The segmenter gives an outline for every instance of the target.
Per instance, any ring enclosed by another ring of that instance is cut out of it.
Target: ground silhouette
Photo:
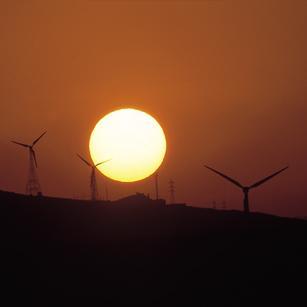
[[[294,306],[305,297],[307,251],[306,246],[307,222],[299,219],[291,219],[256,213],[246,214],[242,212],[195,208],[187,206],[165,206],[161,200],[157,203],[139,194],[117,202],[94,202],[42,197],[32,197],[0,191],[0,217],[1,301],[9,302],[2,306],[28,305],[33,306],[235,306],[269,305],[276,306],[282,303]]]

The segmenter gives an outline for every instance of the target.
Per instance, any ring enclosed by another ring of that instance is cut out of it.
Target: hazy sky
[[[307,215],[307,39],[307,1],[234,1],[93,1],[23,1],[1,0],[0,5],[0,102],[1,119],[0,142],[0,189],[24,193],[27,174],[27,152],[9,142],[13,139],[29,143],[44,131],[49,130],[37,147],[40,177],[44,194],[69,197],[89,197],[88,185],[90,170],[75,157],[76,151],[89,158],[88,144],[89,136],[97,121],[108,112],[121,107],[136,107],[153,115],[164,128],[168,142],[168,153],[160,172],[161,197],[168,198],[168,181],[171,177],[176,183],[176,200],[210,207],[214,199],[218,206],[225,199],[228,208],[242,209],[241,191],[205,169],[204,163],[221,170],[247,184],[251,183],[288,164],[289,170],[251,193],[251,210],[291,216]],[[108,181],[111,199],[115,199],[139,191],[154,194],[153,178],[138,183],[126,184]],[[103,178],[99,176],[99,187],[103,186]]]

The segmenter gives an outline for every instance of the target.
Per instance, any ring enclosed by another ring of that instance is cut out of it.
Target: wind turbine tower
[[[90,185],[91,199],[92,201],[96,201],[98,198],[98,193],[96,177],[96,170],[98,166],[109,161],[109,160],[104,161],[96,164],[92,164],[90,163],[81,156],[78,154],[76,155],[88,166],[92,169],[90,177]]]
[[[42,194],[41,185],[40,185],[36,169],[38,167],[36,155],[34,148],[34,147],[38,142],[46,133],[48,131],[45,131],[45,132],[32,142],[32,144],[27,144],[14,141],[11,141],[11,142],[28,149],[29,153],[29,163],[28,178],[26,186],[26,193],[30,195],[40,195]]]
[[[107,180],[104,181],[105,187],[105,200],[108,201],[109,201],[109,193]]]
[[[234,179],[210,167],[205,165],[206,168],[219,175],[225,179],[229,181],[241,189],[244,195],[243,205],[244,211],[245,213],[249,213],[250,209],[249,208],[249,192],[250,190],[259,186],[276,176],[288,168],[288,166],[260,180],[249,186],[243,186],[241,183]]]

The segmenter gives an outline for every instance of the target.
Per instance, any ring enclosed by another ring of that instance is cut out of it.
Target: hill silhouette
[[[245,214],[237,211],[222,211],[184,206],[165,206],[164,201],[155,202],[140,194],[114,202],[94,202],[44,197],[33,197],[0,191],[1,241],[0,256],[1,300],[9,302],[5,306],[27,305],[36,306],[197,306],[225,306],[278,305],[285,302],[294,305],[305,296],[307,251],[306,246],[307,222],[303,220],[284,218],[258,213]]]

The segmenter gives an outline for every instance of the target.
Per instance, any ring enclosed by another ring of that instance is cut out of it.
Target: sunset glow
[[[157,121],[151,116],[144,112],[133,109],[121,109],[108,114],[102,118],[96,125],[91,135],[89,144],[91,156],[95,164],[105,160],[112,159],[107,163],[97,168],[106,176],[112,179],[123,182],[132,182],[141,180],[153,174],[160,166],[164,158],[166,151],[166,139],[163,130]]]

